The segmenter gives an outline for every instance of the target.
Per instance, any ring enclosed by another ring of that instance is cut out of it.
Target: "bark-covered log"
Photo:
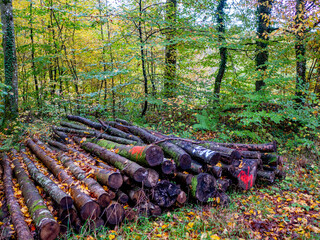
[[[133,188],[127,191],[129,197],[131,201],[135,204],[141,204],[139,203],[143,202],[147,201],[147,197],[145,191],[141,188],[136,186],[136,187]]]
[[[85,220],[89,218],[93,220],[97,219],[100,214],[100,206],[94,201],[88,195],[81,191],[78,187],[74,185],[75,182],[69,174],[56,163],[56,161],[46,154],[47,153],[33,142],[30,138],[27,142],[27,145],[31,150],[58,179],[58,180],[67,184],[70,186],[70,192],[76,206],[80,213],[81,219]]]
[[[216,187],[216,179],[211,175],[207,173],[200,173],[199,175],[193,176],[191,186],[191,196],[197,200],[203,203],[208,202],[209,198],[211,198],[215,196],[217,190]]]
[[[182,173],[183,172],[178,172],[174,174],[175,176],[174,175],[174,180],[178,183],[184,186],[188,186],[191,185],[193,176],[192,174]]]
[[[251,151],[270,152],[277,152],[277,142],[275,141],[272,142],[263,144],[248,144],[230,143],[223,143],[213,142],[214,144],[225,147],[232,148],[242,151],[247,151],[245,150]],[[210,141],[209,143],[211,143]]]
[[[120,130],[107,125],[103,125],[100,123],[94,122],[86,118],[78,116],[68,115],[67,116],[68,120],[75,121],[79,122],[96,129],[99,130],[103,130],[109,134],[115,136],[116,136],[134,141],[139,142],[141,142],[141,140],[137,137],[133,135],[126,133]]]
[[[92,140],[91,142],[95,143],[100,146],[109,149],[114,149],[115,152],[120,155],[138,163],[144,166],[149,166],[153,167],[161,164],[164,158],[164,154],[162,150],[159,146],[154,145],[140,146],[133,146],[118,144],[117,143],[106,140],[100,139],[102,140]]]
[[[158,182],[159,178],[159,175],[157,171],[153,169],[148,168],[147,170],[148,172],[147,178],[143,181],[144,186],[145,186],[149,188],[155,187]]]
[[[225,192],[221,191],[217,191],[215,198],[217,203],[222,206],[227,207],[228,207],[230,203],[230,199],[228,195]]]
[[[89,152],[93,153],[99,157],[101,159],[112,165],[135,180],[137,182],[142,182],[147,176],[147,170],[138,164],[123,157],[119,155],[101,147],[96,144],[88,142],[82,142],[81,139],[74,137],[74,140],[84,149]]]
[[[87,126],[73,123],[64,121],[61,121],[60,124],[63,127],[76,129],[81,130],[89,130],[89,128]]]
[[[118,190],[116,194],[117,199],[119,203],[124,204],[126,204],[127,203],[129,199],[128,195],[120,190]]]
[[[3,179],[4,191],[7,204],[10,214],[11,218],[16,234],[18,240],[33,240],[33,237],[28,226],[26,222],[23,214],[20,209],[21,209],[17,199],[15,198],[14,194],[14,190],[12,180],[12,171],[8,158],[6,154],[3,154],[1,162],[2,162],[3,170]]]
[[[217,184],[217,189],[223,192],[226,192],[229,187],[231,186],[232,182],[230,179],[218,179],[216,180]]]
[[[123,179],[121,174],[116,168],[116,171],[113,167],[113,169],[99,168],[94,166],[90,166],[93,170],[93,174],[94,174],[98,182],[109,187],[113,189],[118,189],[122,186],[123,182]]]
[[[138,213],[136,209],[132,209],[131,207],[126,207],[125,212],[125,220],[130,221],[136,220],[138,217]]]
[[[277,154],[266,153],[262,153],[261,156],[262,163],[265,165],[276,166],[278,166],[280,161],[280,156],[275,155]]]
[[[242,157],[248,159],[261,159],[261,155],[263,155],[258,151],[240,151]]]
[[[152,197],[154,202],[161,207],[169,207],[173,205],[176,201],[178,196],[181,191],[181,189],[176,185],[166,180],[163,180],[159,182],[153,190],[153,195]]]
[[[53,240],[58,236],[60,229],[59,225],[51,213],[48,209],[44,201],[40,195],[37,189],[31,180],[26,173],[18,159],[17,154],[15,150],[13,150],[13,159],[12,161],[14,165],[14,172],[17,179],[27,206],[32,219],[35,225],[39,232],[40,239],[46,240],[48,239]]]
[[[131,125],[122,124],[117,122],[111,121],[104,121],[104,123],[120,130],[127,133],[131,133],[130,132],[126,126],[130,126]]]
[[[257,177],[262,180],[265,181],[269,182],[270,183],[274,183],[276,175],[275,171],[268,171],[258,170],[257,173]]]
[[[222,175],[222,168],[220,166],[214,165],[216,166],[208,166],[208,170],[207,171],[211,173],[215,178],[220,178]]]
[[[65,132],[61,131],[56,130],[58,129],[52,128],[53,134],[53,135],[57,140],[58,141],[65,143],[70,143],[69,137],[68,136]]]
[[[107,223],[113,225],[117,225],[123,221],[125,212],[121,204],[118,203],[114,201],[112,201],[109,206],[105,209],[105,213],[106,221]]]
[[[94,179],[90,177],[87,176],[86,172],[74,163],[72,159],[65,155],[59,153],[58,158],[64,166],[65,168],[69,169],[75,178],[83,182],[91,193],[98,201],[99,205],[103,208],[104,208],[109,205],[109,204],[111,200],[108,193],[104,190],[102,186]]]
[[[175,169],[175,165],[171,160],[164,158],[162,163],[161,164],[161,172],[164,174],[168,175],[174,173]]]
[[[25,164],[26,164],[29,173],[33,180],[35,180],[44,190],[59,206],[60,208],[65,209],[71,208],[73,205],[73,201],[71,197],[68,194],[61,190],[59,186],[48,177],[43,174],[35,165],[31,159],[22,151],[21,150],[21,155]]]
[[[133,124],[123,119],[116,118],[115,121],[123,125],[132,126],[133,126]]]
[[[192,157],[199,161],[200,161],[207,164],[214,165],[219,161],[221,157],[220,153],[216,152],[204,147],[196,145],[194,145],[188,142],[175,140],[175,141],[172,142],[174,143],[186,151]]]
[[[143,141],[148,143],[150,144],[155,143],[162,148],[162,150],[174,160],[177,166],[184,170],[189,169],[191,165],[191,158],[189,154],[188,154],[182,149],[176,145],[172,143],[165,141],[164,142],[162,138],[157,137],[145,130],[141,128],[134,126],[127,126],[130,131],[130,132],[140,137]]]
[[[229,160],[229,164],[235,159],[240,159],[241,157],[241,156],[240,152],[234,149],[229,148],[218,145],[216,143],[210,142],[202,142],[198,144],[198,145],[202,146],[216,152],[220,153],[222,159],[226,159],[224,160],[227,161]]]
[[[196,174],[204,172],[206,172],[208,168],[206,164],[202,164],[196,161],[192,160],[191,163],[190,171]]]
[[[75,223],[77,217],[77,211],[73,205],[71,208],[65,209],[59,208],[58,215],[58,217],[62,224],[66,225],[67,226],[71,224]]]
[[[239,166],[235,167],[235,171],[230,170],[231,175],[235,178],[237,179],[238,185],[241,189],[247,190],[253,187],[254,184],[257,176],[257,172],[258,162],[254,159],[244,159],[239,162],[241,162]]]
[[[122,144],[126,144],[133,145],[137,144],[137,142],[132,140],[127,139],[115,136],[112,136],[92,129],[82,130],[70,128],[60,127],[55,127],[54,125],[53,130],[66,133],[80,137],[85,137],[92,138],[92,137],[109,140],[115,142],[121,143]]]

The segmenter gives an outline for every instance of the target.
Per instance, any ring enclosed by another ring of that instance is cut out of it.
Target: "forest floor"
[[[170,239],[320,239],[320,161],[306,153],[296,156],[287,152],[285,158],[286,171],[287,175],[285,179],[281,181],[277,180],[273,185],[264,185],[258,182],[250,191],[229,190],[228,195],[232,198],[228,209],[210,204],[204,205],[188,205],[181,208],[176,208],[163,213],[159,218],[139,218],[136,222],[126,223],[114,229],[104,228],[89,232],[84,228],[81,234],[68,233],[63,239]],[[43,133],[48,133],[50,125],[43,123],[35,123],[26,130],[24,134]],[[2,135],[0,139],[0,148],[10,145],[10,136]]]

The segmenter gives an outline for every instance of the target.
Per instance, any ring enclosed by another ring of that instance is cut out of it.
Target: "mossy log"
[[[158,183],[155,188],[154,186],[152,197],[153,200],[158,206],[163,207],[169,207],[173,205],[176,201],[178,196],[181,191],[181,189],[175,184],[171,182],[166,180],[163,180],[159,182]]]
[[[216,179],[211,175],[207,173],[200,173],[199,175],[193,176],[191,184],[191,196],[198,201],[202,203],[208,202],[209,198],[211,198],[215,196],[217,190],[216,187]]]
[[[104,190],[102,186],[94,179],[90,177],[87,176],[86,172],[74,163],[72,159],[65,155],[59,153],[58,158],[61,162],[65,168],[69,169],[75,178],[83,182],[91,193],[97,200],[99,204],[102,208],[104,208],[109,205],[109,204],[111,200],[108,193]]]
[[[17,152],[13,149],[13,159],[12,161],[14,165],[14,172],[17,179],[24,198],[29,211],[31,217],[35,225],[39,232],[40,239],[47,240],[51,240],[55,239],[58,235],[60,231],[60,226],[54,218],[52,214],[48,209],[44,201],[40,195],[37,189],[25,171],[18,159]]]
[[[141,142],[141,140],[137,137],[131,134],[126,133],[118,129],[112,127],[108,125],[103,125],[100,123],[94,122],[86,118],[78,116],[71,115],[67,115],[68,120],[75,121],[79,122],[96,129],[99,130],[103,130],[109,134],[115,136],[116,136],[134,141],[139,142]]]
[[[143,167],[138,164],[123,157],[117,154],[99,146],[96,144],[88,142],[82,142],[80,138],[78,138],[74,137],[74,139],[83,149],[96,155],[101,159],[109,164],[113,165],[115,167],[132,178],[137,182],[142,182],[147,176],[147,170]]]
[[[60,124],[63,127],[76,129],[81,130],[89,130],[89,128],[87,126],[73,123],[64,121],[61,121]]]
[[[115,136],[112,136],[92,129],[82,130],[70,128],[63,127],[59,127],[53,126],[53,130],[66,133],[80,137],[84,137],[93,138],[93,137],[97,138],[104,139],[119,143],[124,144],[134,145],[138,143],[137,142],[132,140],[127,139]]]
[[[61,166],[56,163],[56,161],[46,154],[46,152],[36,145],[33,141],[29,139],[26,144],[31,150],[44,164],[54,175],[60,182],[64,182],[70,186],[70,192],[76,206],[80,213],[81,218],[84,220],[90,219],[94,220],[98,218],[100,214],[100,208],[99,204],[92,200],[90,196],[81,191],[76,185],[75,187],[75,182],[72,178]]]
[[[6,154],[3,154],[1,162],[3,167],[3,182],[4,190],[6,201],[9,211],[11,218],[16,234],[18,240],[33,240],[33,237],[28,226],[26,222],[23,214],[20,209],[22,209],[21,208],[18,201],[15,197],[14,194],[14,190],[12,180],[12,171],[8,158]]]
[[[262,153],[261,156],[262,164],[264,165],[275,166],[275,167],[279,165],[280,165],[281,159],[282,158],[274,153]]]
[[[190,155],[181,148],[174,144],[166,141],[163,141],[163,139],[155,136],[149,132],[141,128],[134,126],[128,126],[128,130],[132,133],[138,136],[145,142],[150,144],[155,143],[162,148],[162,149],[165,153],[166,154],[172,158],[176,164],[176,166],[182,168],[180,169],[186,170],[190,168],[191,164],[191,159]]]
[[[188,142],[175,140],[175,141],[172,142],[177,145],[183,149],[192,157],[197,160],[207,164],[214,165],[220,160],[221,156],[221,154],[217,152],[201,146],[192,144]]]
[[[119,144],[111,141],[100,139],[102,140],[91,140],[91,142],[95,143],[100,146],[109,149],[114,149],[115,153],[116,153],[131,160],[136,162],[144,166],[148,166],[153,167],[161,164],[164,158],[164,154],[162,150],[159,146],[154,145],[138,146],[132,146]]]
[[[71,208],[73,205],[73,201],[71,197],[68,194],[61,190],[59,186],[48,177],[43,174],[36,166],[30,158],[22,151],[21,150],[21,155],[24,162],[27,167],[29,173],[33,180],[37,182],[44,190],[56,203],[60,208],[65,209]]]
[[[55,128],[52,128],[53,134],[53,136],[57,141],[65,143],[70,143],[69,137],[68,136],[65,132],[56,130]]]

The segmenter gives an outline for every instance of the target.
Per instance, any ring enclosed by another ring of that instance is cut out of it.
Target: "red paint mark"
[[[133,155],[136,155],[136,158],[141,157],[143,153],[144,149],[145,151],[145,146],[137,146],[133,147],[129,152]]]
[[[250,188],[248,187],[252,187],[253,183],[253,175],[250,175],[250,166],[248,166],[248,171],[246,174],[245,170],[242,170],[238,175],[238,179],[240,176],[240,180],[245,183],[246,189],[247,190]]]

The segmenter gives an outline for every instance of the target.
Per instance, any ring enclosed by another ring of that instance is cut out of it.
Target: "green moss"
[[[197,184],[198,184],[197,180],[197,176],[194,176],[192,179],[191,184],[191,188],[192,186],[191,192],[192,196],[196,197],[194,196],[196,196]]]

